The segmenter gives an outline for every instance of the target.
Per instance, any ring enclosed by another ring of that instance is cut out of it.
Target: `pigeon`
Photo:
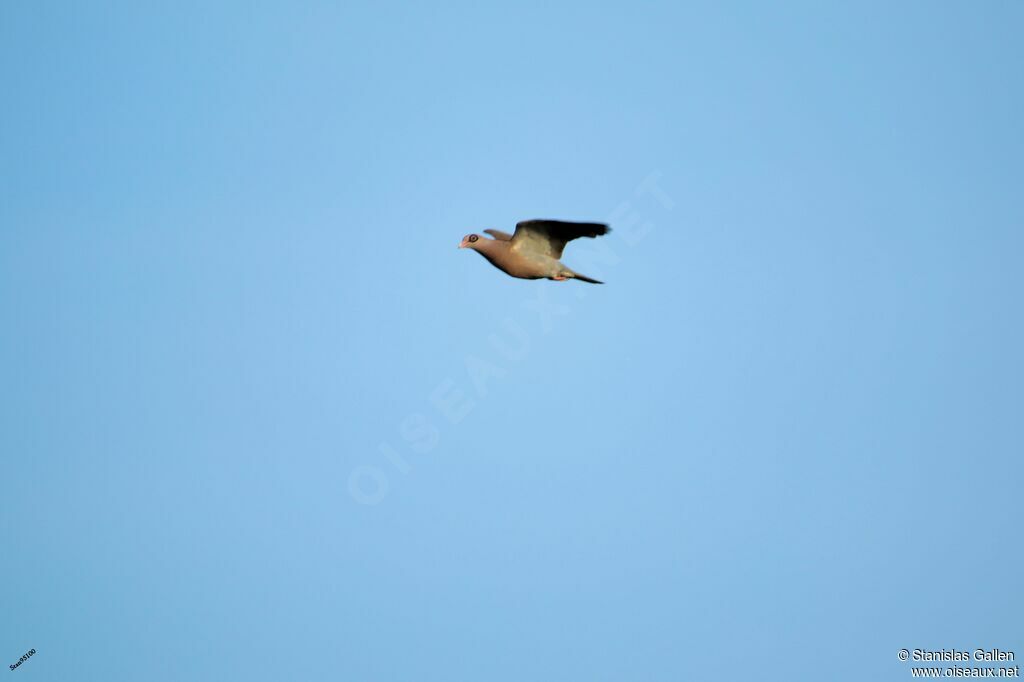
[[[580,237],[592,238],[606,234],[611,230],[607,225],[598,223],[584,223],[537,219],[519,222],[513,234],[493,229],[483,230],[494,239],[485,239],[476,234],[469,234],[462,239],[459,248],[468,248],[476,251],[486,258],[491,264],[513,277],[525,279],[548,279],[558,281],[574,279],[596,284],[604,283],[576,272],[559,262],[566,243]]]

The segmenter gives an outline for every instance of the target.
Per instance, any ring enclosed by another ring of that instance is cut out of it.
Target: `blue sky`
[[[1020,74],[1024,7],[1012,2],[810,3],[450,3],[440,6],[364,3],[19,3],[0,6],[0,381],[0,540],[0,664],[37,650],[15,673],[22,680],[454,680],[907,679],[898,649],[1002,648],[1024,655],[1021,624],[1022,295],[1024,112]],[[512,280],[457,246],[463,234],[539,217],[611,222],[610,237],[567,247],[565,263],[608,284]]]

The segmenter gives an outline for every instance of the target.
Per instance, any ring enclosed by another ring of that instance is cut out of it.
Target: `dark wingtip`
[[[538,218],[520,222],[516,225],[533,223],[538,224],[546,224],[555,227],[567,228],[576,230],[579,235],[590,237],[602,236],[612,231],[608,224],[600,223],[565,221],[553,219],[542,219]]]

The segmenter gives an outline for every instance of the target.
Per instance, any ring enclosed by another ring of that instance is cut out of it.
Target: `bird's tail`
[[[572,276],[576,279],[587,282],[597,284],[603,284],[604,282],[579,274],[574,272]]]

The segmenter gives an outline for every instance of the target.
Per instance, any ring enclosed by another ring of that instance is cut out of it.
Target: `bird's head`
[[[477,244],[480,239],[480,236],[476,234],[469,234],[463,238],[458,248],[468,248],[475,249]]]

